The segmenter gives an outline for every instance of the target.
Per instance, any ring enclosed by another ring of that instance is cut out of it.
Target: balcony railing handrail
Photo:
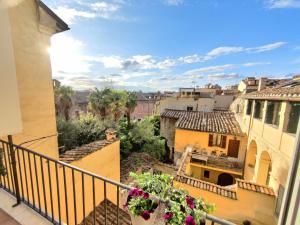
[[[21,146],[10,143],[7,141],[0,139],[0,142],[4,148],[4,144],[8,145],[7,146],[7,147],[11,144],[16,151],[18,149],[34,155],[34,156],[38,156],[42,159],[45,159],[54,163],[54,165],[60,165],[64,167],[66,167],[74,171],[80,172],[82,174],[87,175],[93,178],[94,179],[98,179],[104,182],[109,184],[114,185],[125,190],[130,190],[133,188],[128,185],[118,182],[85,170],[58,160],[54,159],[50,157]],[[212,225],[215,222],[222,225],[236,225],[233,223],[209,214],[205,214],[205,219],[212,221]],[[55,224],[58,224],[57,220],[54,218],[47,215],[47,210],[46,213],[41,210],[43,209],[38,209],[40,214]],[[26,202],[25,203],[36,211],[37,211],[36,207],[28,200],[30,199],[24,200],[25,193],[23,197],[23,202]],[[167,202],[160,199],[156,196],[152,196],[157,199],[158,199],[162,202],[170,204],[172,204],[173,203],[169,201]],[[14,195],[15,195],[15,191],[14,190],[6,189],[10,193]],[[2,180],[1,181],[0,179],[1,183],[0,187],[3,187]],[[11,177],[11,182],[13,185],[13,180]],[[53,213],[52,210],[54,209],[51,209],[51,213]],[[29,197],[27,192],[27,198]],[[119,197],[118,199],[118,205],[119,203]],[[8,181],[8,186],[9,184],[9,179]],[[62,223],[60,222],[59,222],[60,225]],[[39,206],[40,208],[40,203]]]

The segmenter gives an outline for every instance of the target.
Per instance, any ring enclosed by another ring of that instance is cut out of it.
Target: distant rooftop
[[[60,161],[62,161],[68,163],[70,163],[79,160],[92,153],[103,148],[108,145],[113,143],[115,141],[99,140],[101,141],[96,141],[67,151],[62,154],[60,154]]]
[[[176,123],[176,127],[182,129],[192,130],[205,132],[216,133],[226,134],[239,135],[243,135],[240,127],[234,116],[234,114],[230,112],[219,112],[221,111],[213,112],[191,112],[180,110],[176,110],[166,109],[161,115],[161,117],[171,118],[179,120]]]
[[[282,100],[294,100],[299,101],[300,99],[300,80],[294,80],[296,79],[288,81],[274,87],[267,88],[260,91],[257,91],[247,94],[244,95],[244,98],[249,99],[261,99]]]

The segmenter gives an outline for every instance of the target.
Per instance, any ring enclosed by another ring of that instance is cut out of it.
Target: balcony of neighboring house
[[[213,153],[209,155],[206,151],[202,152],[192,152],[191,163],[195,164],[199,164],[204,166],[211,167],[217,169],[227,170],[233,173],[238,173],[236,174],[242,175],[243,169],[243,163],[236,159],[237,158],[228,157],[228,156],[224,154],[222,155],[218,155]]]
[[[203,181],[212,183],[217,184],[221,186],[229,186],[235,183],[235,179],[243,177],[243,162],[242,162],[235,158],[229,157],[226,154],[216,155],[213,150],[210,154],[207,151],[204,150],[200,151],[192,151],[186,159],[186,162],[187,165],[185,170],[187,175],[197,179],[203,180]]]
[[[0,178],[0,224],[44,224],[101,225],[110,225],[114,224],[127,225],[134,224],[129,213],[123,209],[123,205],[127,198],[127,192],[131,187],[95,174],[72,165],[46,156],[21,146],[15,145],[10,141],[0,140],[0,145],[1,159],[3,164],[2,171]],[[204,218],[203,224],[217,224],[232,225],[232,223],[208,214]],[[155,220],[155,224],[164,224],[163,218]]]

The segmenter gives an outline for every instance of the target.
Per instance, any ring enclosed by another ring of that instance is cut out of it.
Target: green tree
[[[126,104],[128,96],[127,92],[119,90],[113,90],[112,93],[112,97],[111,110],[114,117],[114,120],[115,122],[119,120],[124,114],[126,108]]]
[[[90,94],[89,99],[89,107],[92,112],[103,119],[107,118],[110,112],[113,99],[112,94],[113,96],[111,89],[107,88],[104,88],[106,89],[100,91],[99,89],[95,88],[95,90]]]
[[[74,92],[72,88],[68,86],[58,86],[60,87],[55,87],[54,91],[55,99],[55,106],[57,115],[64,117],[67,120],[69,120],[70,116],[70,110],[72,106],[72,97],[74,94]]]
[[[132,114],[134,110],[137,105],[137,98],[136,94],[130,92],[129,94],[128,92],[128,94],[125,106],[126,106],[126,110],[127,124],[128,130],[131,126],[131,114]]]
[[[59,146],[64,148],[64,150],[69,150],[74,148],[78,146],[78,141],[77,136],[78,138],[78,133],[77,126],[71,121],[67,121],[62,118],[57,118],[57,130],[59,134],[58,137],[58,142]]]
[[[160,160],[164,160],[165,154],[166,154],[165,149],[165,140],[157,136],[153,136],[150,141],[146,142],[142,147],[141,150],[144,152],[146,152],[153,157],[158,159]]]

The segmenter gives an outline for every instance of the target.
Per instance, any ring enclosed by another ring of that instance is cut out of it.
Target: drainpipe
[[[14,207],[18,206],[21,202],[19,186],[18,181],[17,172],[16,161],[14,148],[13,146],[12,135],[8,135],[9,151],[11,159],[12,169],[13,176],[15,189],[16,193],[16,195],[17,203],[12,206],[13,207]]]

